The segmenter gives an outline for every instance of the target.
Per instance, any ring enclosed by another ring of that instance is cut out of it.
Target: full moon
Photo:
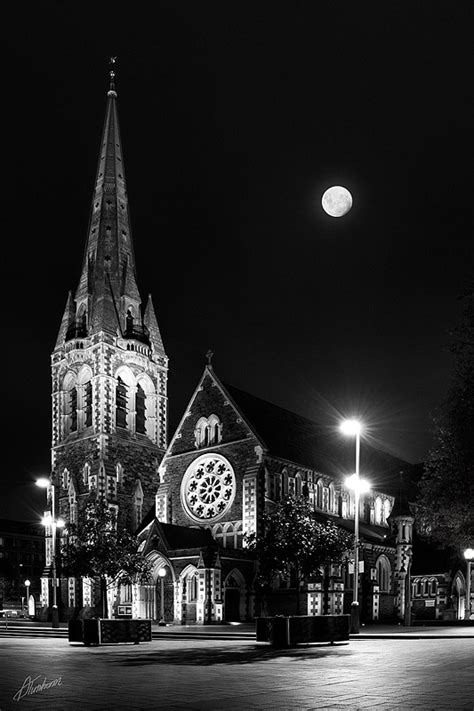
[[[322,197],[322,206],[325,212],[332,217],[341,217],[347,214],[350,210],[352,206],[352,195],[347,189],[341,186],[332,186],[325,191]]]

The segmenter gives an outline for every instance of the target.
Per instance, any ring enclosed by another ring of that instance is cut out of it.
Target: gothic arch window
[[[63,429],[64,436],[77,431],[77,410],[78,404],[77,399],[76,376],[70,372],[65,377],[63,381],[62,396]]]
[[[300,472],[297,472],[295,476],[295,495],[299,498],[302,494],[302,477]]]
[[[236,542],[236,538],[234,526],[231,522],[224,525],[224,546],[228,548],[237,548]]]
[[[242,548],[242,522],[238,521],[234,526],[234,532],[235,548]]]
[[[86,462],[84,465],[83,470],[83,482],[86,487],[90,487],[90,464]]]
[[[218,543],[224,546],[224,537],[223,528],[221,524],[218,524],[213,527],[213,536],[217,542]]]
[[[289,482],[288,471],[285,467],[282,471],[281,475],[282,489],[282,497],[284,497],[288,496],[289,492]]]
[[[68,489],[69,511],[69,522],[72,524],[77,524],[77,500],[76,491],[72,480],[70,480]]]
[[[92,371],[88,366],[84,366],[79,372],[77,380],[77,400],[78,422],[78,428],[80,431],[92,425],[93,402],[92,391]]]
[[[136,413],[136,432],[142,434],[146,434],[146,396],[142,386],[138,382],[136,392],[136,401],[135,405]]]
[[[328,488],[329,490],[329,507],[328,511],[331,513],[337,513],[336,500],[336,495],[335,488],[333,483],[330,483]]]
[[[222,425],[219,419],[215,414],[211,414],[208,419],[209,435],[209,444],[220,444],[222,437]]]
[[[121,463],[117,463],[116,466],[116,480],[118,485],[121,485],[123,482],[123,468]]]
[[[387,557],[383,554],[379,556],[376,562],[376,576],[377,582],[379,586],[380,592],[390,592],[390,586],[391,570],[390,563]]]
[[[330,500],[330,496],[329,487],[327,486],[323,486],[322,491],[322,509],[327,512],[331,509],[329,504]]]
[[[430,579],[429,583],[430,587],[429,590],[429,594],[432,596],[436,596],[437,592],[437,580],[435,579]]]
[[[201,417],[198,421],[194,432],[195,436],[195,443],[197,448],[207,447],[209,443],[209,431],[207,418]]]
[[[125,334],[127,337],[131,337],[133,334],[134,314],[133,307],[129,305],[126,315]]]
[[[135,428],[137,433],[144,434],[148,436],[152,441],[156,441],[156,415],[157,401],[155,387],[151,379],[146,374],[142,374],[137,377],[137,382],[135,398],[135,410],[136,414],[135,421]]]
[[[132,509],[133,523],[135,529],[138,527],[142,520],[143,516],[143,491],[142,486],[140,480],[137,480],[135,486],[133,497]]]
[[[131,429],[130,424],[130,418],[133,407],[132,396],[135,383],[133,375],[128,368],[122,366],[117,373],[116,378],[116,427],[124,429]]]
[[[62,481],[61,481],[63,489],[68,489],[70,480],[70,473],[68,469],[66,468],[65,467],[62,473]]]
[[[316,505],[318,508],[322,508],[323,498],[323,483],[321,479],[318,479],[316,483]]]
[[[195,443],[197,448],[201,448],[220,443],[222,439],[222,425],[219,419],[215,414],[212,414],[208,417],[201,417],[197,422],[194,433],[195,435]]]
[[[288,495],[294,497],[296,494],[295,478],[292,476],[287,476],[288,488]]]
[[[374,509],[375,513],[375,524],[377,525],[381,525],[382,521],[382,500],[380,496],[377,496],[375,499]]]

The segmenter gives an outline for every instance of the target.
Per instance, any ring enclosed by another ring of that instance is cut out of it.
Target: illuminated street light
[[[464,551],[464,556],[467,562],[467,569],[466,592],[465,619],[469,621],[471,614],[471,586],[472,566],[472,562],[474,558],[474,548],[469,548]]]
[[[354,571],[353,600],[351,606],[351,633],[358,634],[360,627],[360,620],[358,594],[359,578],[359,518],[360,494],[365,493],[370,490],[370,484],[364,479],[360,479],[360,436],[362,429],[362,425],[357,419],[349,419],[341,422],[340,429],[343,434],[350,436],[355,436],[356,440],[355,463],[355,474],[346,478],[346,485],[355,491],[354,539]]]
[[[161,583],[161,587],[160,594],[161,592],[160,607],[160,615],[159,626],[164,626],[166,625],[164,617],[164,579],[167,573],[165,567],[158,569],[158,575],[160,578]]]
[[[26,590],[26,603],[27,617],[29,617],[29,591],[30,585],[31,583],[29,579],[25,579],[24,583]],[[24,610],[23,613],[24,615]]]
[[[43,517],[42,524],[46,526],[51,526],[52,538],[52,549],[51,553],[52,573],[53,598],[52,613],[52,628],[59,628],[59,618],[57,602],[57,590],[56,567],[56,534],[57,528],[62,528],[65,524],[63,520],[55,517],[55,486],[49,478],[43,477],[36,481],[36,485],[42,488],[51,488],[51,504],[52,512]]]

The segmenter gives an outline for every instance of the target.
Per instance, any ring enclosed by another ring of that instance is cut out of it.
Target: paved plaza
[[[335,645],[309,646],[277,651],[267,645],[239,639],[160,639],[141,644],[92,647],[69,644],[65,638],[28,639],[3,637],[0,641],[0,711],[42,709],[65,710],[88,709],[104,710],[167,709],[384,709],[474,709],[474,637],[405,638],[365,638]]]

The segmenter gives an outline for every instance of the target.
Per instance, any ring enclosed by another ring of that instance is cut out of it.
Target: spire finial
[[[109,72],[110,80],[110,85],[109,89],[108,96],[117,96],[116,92],[115,91],[115,84],[114,79],[115,77],[114,66],[118,57],[114,56],[109,58],[109,63],[111,67],[111,68]]]
[[[207,361],[207,365],[209,366],[212,366],[212,358],[214,354],[210,348],[206,354]]]

